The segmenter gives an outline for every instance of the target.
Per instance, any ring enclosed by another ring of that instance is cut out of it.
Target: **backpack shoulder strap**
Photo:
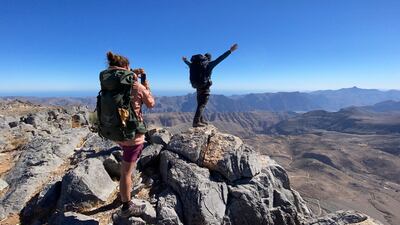
[[[134,73],[131,71],[125,70],[121,70],[118,72],[122,73],[120,79],[120,83],[122,84],[129,85],[133,85],[134,81]]]

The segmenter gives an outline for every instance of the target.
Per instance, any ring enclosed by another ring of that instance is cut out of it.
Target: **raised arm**
[[[190,67],[191,63],[188,61],[186,57],[182,57],[182,59],[185,63],[186,64]]]
[[[209,63],[209,67],[212,69],[226,58],[234,51],[239,47],[237,46],[239,45],[235,44],[231,46],[229,50],[224,53],[216,59],[212,61]]]

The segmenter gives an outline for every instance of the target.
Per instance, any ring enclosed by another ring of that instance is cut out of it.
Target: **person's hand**
[[[147,79],[146,81],[145,79],[144,83],[141,84],[148,90],[150,90],[150,85]]]
[[[137,68],[133,70],[134,73],[138,75],[145,73],[144,69],[142,68]]]
[[[183,56],[182,59],[183,61],[187,61],[187,58]]]
[[[238,47],[238,46],[239,45],[235,44],[231,46],[230,49],[231,52],[235,51]]]

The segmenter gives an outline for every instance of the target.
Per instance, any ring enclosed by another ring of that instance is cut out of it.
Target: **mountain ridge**
[[[299,92],[253,93],[248,94],[227,96],[218,94],[211,95],[210,100],[207,106],[207,111],[212,112],[233,112],[256,111],[298,111],[302,112],[320,109],[330,111],[337,111],[343,108],[353,106],[366,106],[375,104],[386,101],[400,101],[400,90],[393,90],[383,91],[376,89],[365,89],[353,87],[351,88],[344,88],[336,90],[324,90],[309,92]],[[191,94],[176,96],[166,96],[156,97],[156,105],[152,110],[145,110],[150,113],[173,112],[191,112],[195,111],[196,105],[196,94]],[[39,104],[62,106],[71,105],[86,105],[94,109],[96,102],[96,97],[47,97],[43,98],[37,97],[22,97],[13,96],[9,97],[0,97],[2,100],[19,99]]]

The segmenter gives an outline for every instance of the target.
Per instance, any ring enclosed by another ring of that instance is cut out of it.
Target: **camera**
[[[143,72],[145,71],[141,68],[137,68],[139,69],[130,69],[130,71],[134,73],[139,77],[140,77],[141,80],[141,84],[145,84],[146,82],[146,73]]]
[[[146,82],[146,73],[142,73],[140,77],[141,79],[141,84],[145,84]]]

